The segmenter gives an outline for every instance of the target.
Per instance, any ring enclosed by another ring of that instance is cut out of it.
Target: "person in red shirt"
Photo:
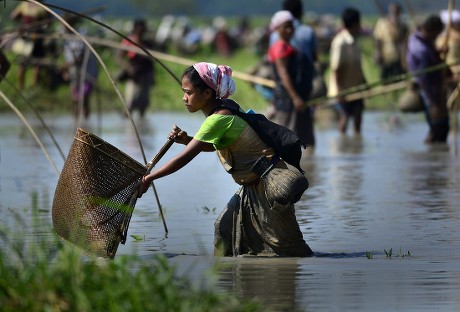
[[[305,144],[314,145],[313,128],[313,120],[312,115],[305,104],[309,97],[310,90],[305,87],[308,74],[305,70],[309,66],[306,66],[307,59],[291,43],[291,39],[294,34],[294,17],[290,11],[286,10],[281,10],[274,14],[271,20],[270,26],[270,30],[278,32],[278,39],[271,44],[268,51],[268,58],[273,67],[275,81],[274,96],[273,100],[275,112],[271,120],[294,131]]]

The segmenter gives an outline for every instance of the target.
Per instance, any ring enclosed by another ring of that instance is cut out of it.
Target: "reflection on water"
[[[298,279],[300,271],[300,265],[296,259],[291,259],[280,261],[273,259],[240,259],[237,261],[224,261],[219,272],[219,281],[223,287],[245,298],[258,298],[275,309],[280,310],[292,311],[296,307],[295,303],[299,280]]]
[[[258,297],[278,311],[368,311],[407,311],[458,310],[460,293],[460,232],[458,228],[460,216],[460,158],[453,153],[451,137],[448,145],[427,146],[422,143],[426,128],[423,119],[416,116],[403,117],[389,128],[385,122],[387,115],[368,112],[364,121],[362,137],[340,136],[336,129],[318,129],[315,151],[303,159],[301,164],[310,182],[310,187],[296,206],[298,220],[307,242],[315,252],[315,257],[302,259],[255,258],[217,259],[212,256],[213,228],[215,219],[238,187],[223,169],[214,153],[204,153],[193,160],[189,166],[172,175],[155,182],[169,231],[165,233],[154,194],[147,193],[136,205],[128,235],[137,235],[144,240],[128,239],[127,244],[119,247],[118,254],[137,253],[148,261],[157,253],[166,253],[182,273],[201,281],[203,274],[217,262],[217,287],[249,298]],[[40,235],[52,237],[50,229],[50,209],[58,178],[33,139],[13,116],[0,116],[0,223],[13,224],[15,212],[19,212],[30,225],[30,216],[37,213],[47,225],[36,230]],[[142,122],[137,120],[139,134],[148,160],[155,155],[165,142],[168,133],[174,123],[191,134],[195,133],[203,118],[198,114],[162,113],[150,115]],[[95,120],[87,121],[82,127],[97,134],[138,161],[144,162],[135,131],[127,120],[115,114],[104,116],[100,124]],[[69,150],[75,131],[70,117],[45,118],[65,153]],[[37,123],[33,126],[59,168],[63,167],[63,160],[44,130]],[[157,165],[162,164],[173,155],[181,151],[182,146],[174,145]],[[387,257],[384,251],[393,250],[392,257]],[[41,210],[31,211],[34,204]],[[35,235],[28,235],[31,244]]]

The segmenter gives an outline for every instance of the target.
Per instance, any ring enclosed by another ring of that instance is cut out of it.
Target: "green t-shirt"
[[[233,115],[227,115],[213,114],[208,116],[201,126],[197,133],[195,134],[194,139],[204,142],[213,144],[213,145],[217,150],[225,148],[232,144],[240,135],[243,130],[247,124],[244,120],[237,116]]]

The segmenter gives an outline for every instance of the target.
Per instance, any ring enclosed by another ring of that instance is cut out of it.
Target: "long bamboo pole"
[[[100,56],[94,48],[87,40],[85,37],[80,34],[67,22],[61,17],[45,5],[42,4],[34,0],[25,0],[38,4],[46,10],[52,14],[65,26],[70,30],[77,36],[82,40],[95,56],[101,65],[112,84],[124,107],[128,117],[135,132],[141,151],[145,164],[147,160],[142,144],[138,130],[135,124],[130,111],[120,91],[109,72],[105,64]],[[152,187],[154,191],[155,197],[157,201],[158,208],[163,221],[165,232],[168,233],[164,216],[155,185],[154,185],[152,181]],[[51,7],[58,8],[74,14],[78,16],[83,16],[89,19],[89,17],[83,15],[57,6],[49,5]],[[135,44],[134,42],[125,36],[122,36],[126,39]],[[172,74],[173,78],[177,80],[176,76]],[[91,20],[96,22],[94,19],[90,18]],[[121,35],[120,33],[116,32],[116,33]],[[166,68],[168,71],[170,70]]]
[[[10,80],[5,78],[3,83],[7,83],[19,96],[32,110],[50,137],[53,143],[61,156],[62,160],[65,160],[65,156],[61,148],[51,130],[46,123],[38,111],[30,102],[20,91]]]
[[[24,116],[20,111],[2,91],[0,89],[0,96],[7,104],[16,114],[24,124],[30,132],[37,143],[42,150],[43,152],[55,171],[57,175],[59,175],[59,171],[51,157],[43,144],[33,129],[30,124]]]
[[[447,103],[448,111],[451,117],[453,133],[454,149],[454,154],[458,157],[458,145],[457,141],[458,133],[458,104],[457,104],[460,93],[459,89],[460,87],[460,81],[454,90],[449,97]],[[447,51],[448,47],[450,33],[451,31],[452,17],[452,13],[454,9],[455,5],[455,0],[449,0],[448,5],[448,19],[443,43],[442,43],[444,51]],[[447,55],[447,52],[443,55],[443,59],[445,59]]]

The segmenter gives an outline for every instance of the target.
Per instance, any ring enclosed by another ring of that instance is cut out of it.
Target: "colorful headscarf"
[[[211,63],[202,62],[192,65],[199,74],[202,80],[211,88],[216,91],[217,98],[226,98],[233,94],[236,89],[234,81],[231,77],[232,75],[232,70],[229,66],[223,65],[218,65]]]
[[[270,31],[274,31],[280,26],[286,22],[295,20],[291,12],[286,10],[282,10],[277,12],[272,16],[270,24]]]

